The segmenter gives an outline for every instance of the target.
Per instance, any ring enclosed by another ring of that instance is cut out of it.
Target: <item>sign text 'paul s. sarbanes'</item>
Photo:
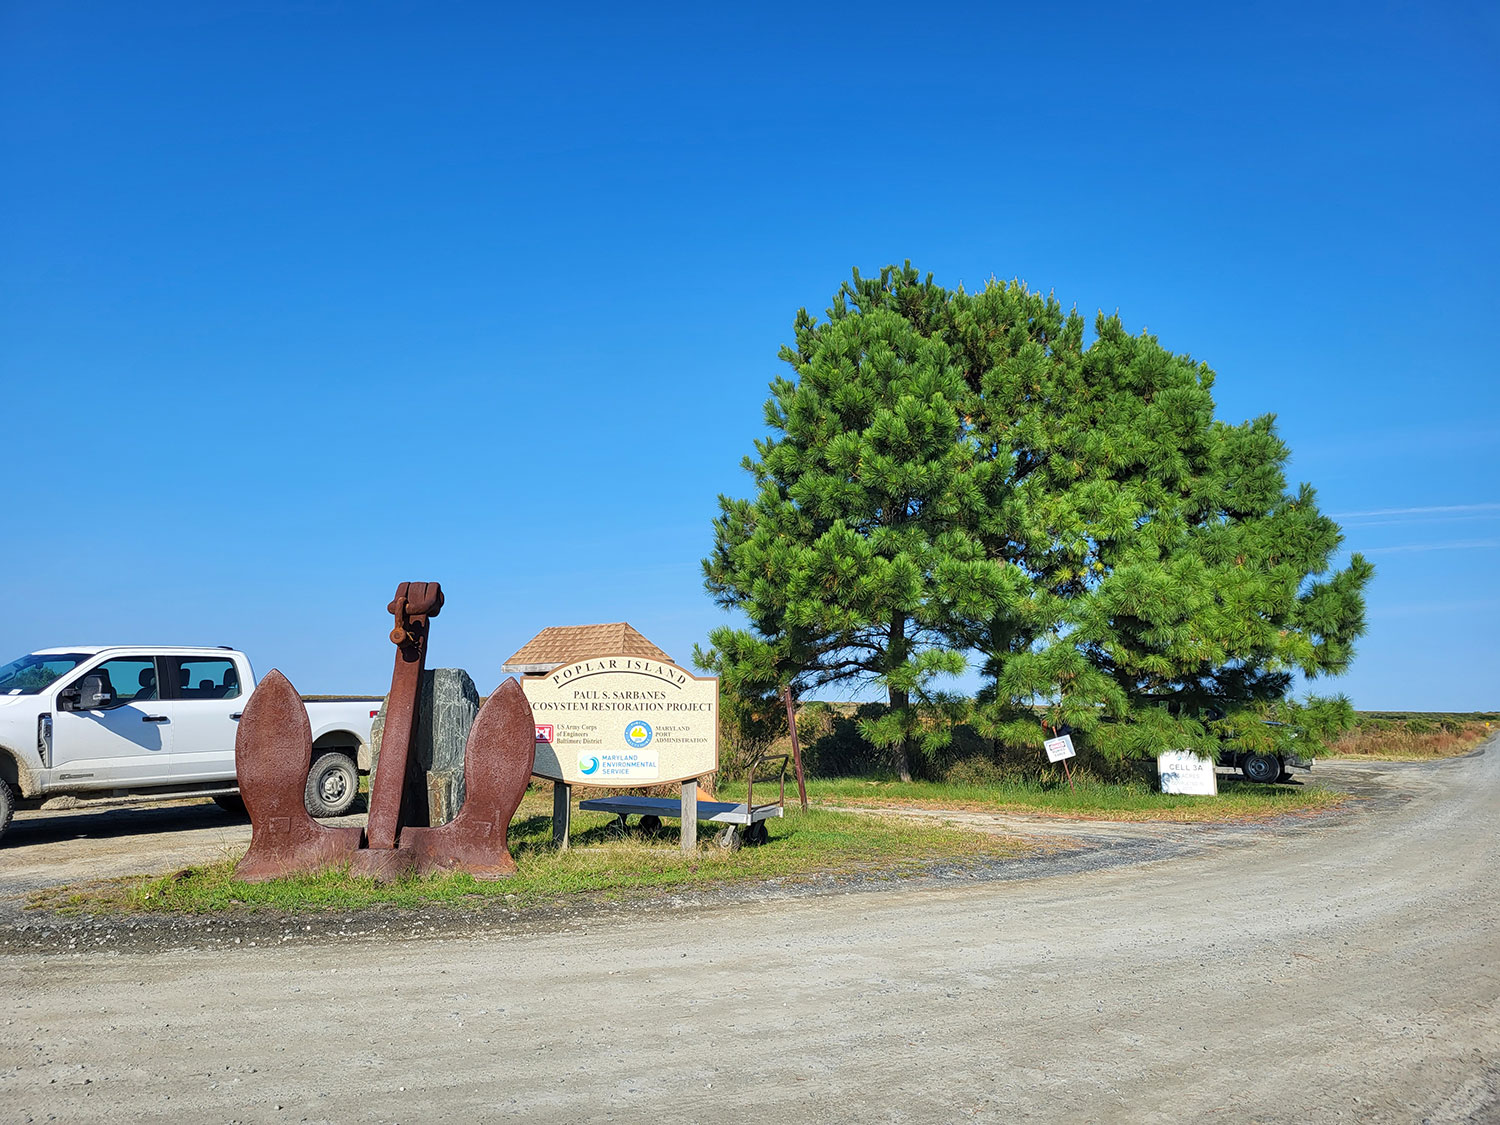
[[[537,732],[535,775],[572,784],[629,785],[681,781],[718,769],[718,679],[700,678],[672,664],[638,657],[596,657],[564,666],[545,675],[525,677],[522,684],[533,711]]]

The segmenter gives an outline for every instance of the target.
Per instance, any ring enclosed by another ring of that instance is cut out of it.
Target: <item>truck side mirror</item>
[[[81,685],[81,703],[84,710],[97,710],[114,702],[114,694],[105,687],[103,677],[91,674],[82,678]]]
[[[60,710],[89,711],[101,709],[113,701],[113,696],[105,689],[103,678],[95,674],[89,674],[59,694],[58,703]]]

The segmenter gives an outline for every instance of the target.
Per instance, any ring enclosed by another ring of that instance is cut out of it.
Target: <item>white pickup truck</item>
[[[36,804],[58,795],[74,796],[85,804],[209,796],[231,812],[244,810],[237,792],[234,749],[237,724],[256,682],[246,655],[229,648],[131,646],[99,647],[78,646],[37,651],[0,667],[0,835],[9,824],[18,803]],[[313,758],[305,795],[310,814],[323,817],[343,814],[358,796],[358,766],[368,758],[371,723],[381,704],[380,697],[324,697],[306,701],[314,742]]]

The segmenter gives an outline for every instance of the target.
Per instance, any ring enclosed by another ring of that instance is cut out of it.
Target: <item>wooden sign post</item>
[[[793,754],[794,767],[802,811],[808,812],[808,803],[798,733],[796,723],[794,703],[790,683],[784,689],[783,695],[787,714]]]

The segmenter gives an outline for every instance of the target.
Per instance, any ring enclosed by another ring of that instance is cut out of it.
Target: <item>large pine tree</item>
[[[722,604],[746,610],[750,631],[720,630],[711,640],[730,665],[755,676],[810,685],[843,678],[877,679],[891,691],[892,719],[870,733],[903,751],[916,722],[911,693],[927,698],[933,675],[956,668],[966,650],[979,652],[989,678],[981,713],[992,732],[1012,743],[1035,739],[1037,704],[1112,758],[1202,743],[1205,711],[1230,717],[1219,729],[1249,749],[1280,735],[1252,719],[1283,709],[1294,671],[1314,676],[1344,671],[1364,625],[1362,592],[1373,571],[1357,554],[1342,571],[1331,568],[1342,535],[1318,510],[1310,486],[1287,489],[1287,451],[1268,416],[1232,426],[1214,419],[1213,371],[1102,315],[1086,348],[1083,318],[1021,284],[992,282],[974,294],[943,289],[908,265],[844,283],[822,325],[799,312],[795,348],[782,352],[798,379],[776,381],[766,420],[785,436],[758,443],[759,460],[746,459],[760,489],[755,502],[722,500],[714,556],[704,564],[709,588]]]

